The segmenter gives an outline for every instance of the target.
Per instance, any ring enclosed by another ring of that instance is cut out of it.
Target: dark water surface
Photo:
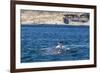
[[[21,25],[21,61],[22,63],[33,62],[37,62],[54,61],[60,61],[77,60],[85,60],[89,59],[89,26],[73,26],[57,25]],[[63,53],[58,54],[54,54],[54,51],[53,50],[55,46],[56,46],[59,41],[63,41],[64,47],[65,47],[63,51],[61,52]],[[69,50],[66,49],[70,48],[69,49]]]

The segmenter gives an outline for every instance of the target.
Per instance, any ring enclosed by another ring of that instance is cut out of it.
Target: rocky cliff
[[[21,10],[21,24],[57,24],[55,25],[63,24],[67,24],[64,22],[64,18],[66,18],[65,15],[74,15],[79,16],[83,14],[84,13],[76,12],[61,12],[47,11],[39,11],[25,10]],[[71,20],[73,17],[70,18],[70,17],[71,16],[67,17],[71,25],[72,20],[71,22]],[[80,23],[78,20],[77,22],[78,26]]]

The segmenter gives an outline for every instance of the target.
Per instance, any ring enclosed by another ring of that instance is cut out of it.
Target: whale
[[[50,47],[52,48],[48,47],[50,48],[42,48],[41,51],[43,55],[56,55],[63,54],[70,50],[70,48],[60,48]]]

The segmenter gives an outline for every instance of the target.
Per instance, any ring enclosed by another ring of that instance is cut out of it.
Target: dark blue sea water
[[[89,26],[74,26],[58,25],[21,25],[21,63],[38,62],[56,61],[69,61],[73,60],[71,61],[78,60],[85,60],[89,59]],[[55,47],[56,46],[58,42],[61,42],[59,41],[63,41],[64,48],[61,52],[59,55],[59,53],[55,53],[54,51]]]

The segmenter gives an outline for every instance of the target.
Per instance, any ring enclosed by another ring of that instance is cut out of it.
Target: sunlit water
[[[73,26],[57,25],[21,25],[21,61],[22,63],[33,62],[39,62],[56,61],[61,61],[78,60],[85,60],[89,59],[89,26]],[[55,47],[59,41],[63,41],[64,47],[62,51],[61,52],[61,53],[54,52]]]

